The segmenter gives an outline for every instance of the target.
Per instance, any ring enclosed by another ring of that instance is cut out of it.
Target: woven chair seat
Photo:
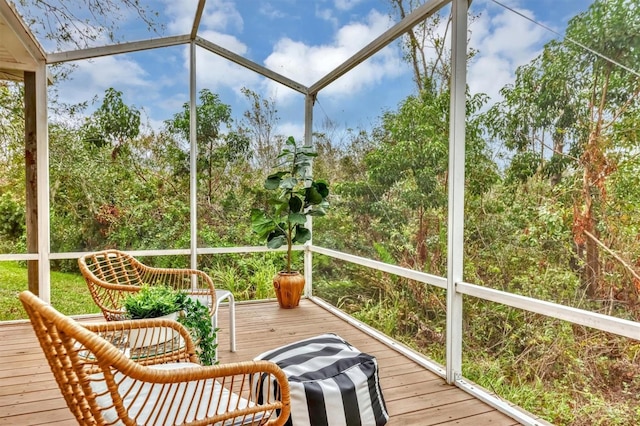
[[[234,407],[239,410],[255,406],[254,403],[227,390],[217,380],[211,379],[184,384],[180,383],[166,386],[158,386],[152,383],[142,383],[124,375],[120,372],[115,372],[114,379],[118,384],[118,394],[124,395],[123,404],[128,407],[129,416],[136,419],[138,424],[151,424],[155,425],[178,424],[195,421],[196,419],[211,418],[215,415],[224,415],[228,407]],[[98,405],[105,407],[116,407],[106,386],[103,375],[101,373],[90,376],[92,390],[96,393]],[[215,425],[234,426],[259,422],[265,413],[259,412],[245,417],[239,417],[234,421],[230,420],[215,423]],[[193,363],[171,363],[149,366],[155,370],[170,371],[178,369],[201,368],[201,365]],[[104,418],[109,422],[116,422],[119,418],[115,408],[103,411]],[[180,402],[173,405],[161,405],[149,404],[149,401],[162,401],[164,400],[176,400]],[[219,401],[215,405],[205,403],[208,401]]]

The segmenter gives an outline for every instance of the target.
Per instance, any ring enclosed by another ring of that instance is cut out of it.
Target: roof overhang
[[[24,22],[13,5],[6,0],[0,0],[0,80],[24,81],[24,72],[35,71],[45,63],[46,56],[44,51]]]

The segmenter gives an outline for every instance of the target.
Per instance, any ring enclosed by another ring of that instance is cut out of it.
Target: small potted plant
[[[205,365],[211,365],[215,363],[216,355],[216,347],[215,340],[216,330],[213,330],[209,313],[209,308],[195,298],[190,298],[185,292],[176,290],[170,287],[161,285],[148,286],[144,285],[136,292],[126,297],[123,304],[128,319],[165,318],[176,320],[181,323],[188,329],[198,348],[198,355],[201,363]],[[137,329],[132,329],[129,334],[129,340],[132,347],[137,348],[160,344],[171,340],[176,337],[172,328],[160,328],[152,333],[146,333],[142,337]]]
[[[292,136],[286,140],[285,146],[278,157],[277,171],[269,175],[264,182],[264,188],[274,194],[268,201],[267,209],[252,209],[251,214],[252,229],[265,240],[269,248],[276,249],[286,244],[287,248],[286,261],[286,269],[278,273],[273,282],[279,304],[284,308],[292,308],[298,305],[304,286],[304,276],[291,268],[292,258],[292,247],[295,243],[303,244],[311,239],[311,230],[306,227],[308,216],[323,216],[328,205],[329,185],[325,180],[314,180],[310,172],[312,159],[318,155],[311,147],[297,144]]]

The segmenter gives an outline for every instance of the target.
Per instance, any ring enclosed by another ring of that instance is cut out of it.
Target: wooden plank
[[[413,425],[426,426],[440,424],[455,424],[458,420],[489,412],[492,409],[482,402],[471,397],[467,398],[461,395],[451,396],[450,401],[459,400],[448,404],[440,404],[425,408],[420,404],[429,404],[432,402],[428,399],[421,400],[413,399],[408,400],[406,405],[400,407],[404,410],[410,407],[421,407],[410,412],[390,412],[391,417],[395,414],[397,419],[401,419],[400,423],[393,423],[393,425]],[[496,419],[496,423],[501,420],[500,419]]]
[[[42,380],[33,381],[25,382],[24,380],[20,380],[14,383],[8,384],[9,383],[4,384],[0,389],[0,399],[5,396],[10,395],[14,395],[32,392],[37,392],[45,390],[51,390],[52,388],[50,383],[49,383],[52,378],[51,376],[44,375],[40,375]],[[0,402],[0,406],[2,405]]]
[[[54,401],[57,405],[61,399],[61,394],[59,389],[53,389],[49,386],[43,389],[42,383],[38,386],[42,389],[36,390],[18,391],[18,392],[10,395],[0,396],[0,410],[4,411],[7,407],[11,407],[11,409],[16,409],[21,410],[27,406],[27,404],[44,402],[49,401]]]
[[[65,404],[64,407],[45,411],[39,411],[8,416],[4,416],[0,417],[0,425],[8,425],[12,426],[23,425],[35,426],[47,423],[56,422],[60,425],[77,425],[77,423]]]
[[[58,395],[52,396],[48,399],[19,403],[19,396],[16,396],[17,402],[12,405],[2,406],[2,413],[3,417],[11,417],[25,415],[33,413],[40,413],[67,407],[64,399],[58,391]],[[71,416],[71,413],[67,414]]]

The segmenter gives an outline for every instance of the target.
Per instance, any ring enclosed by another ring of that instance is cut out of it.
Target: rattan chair
[[[130,425],[282,425],[287,421],[290,411],[289,385],[283,372],[276,364],[266,361],[253,361],[204,367],[196,363],[194,345],[187,330],[178,322],[164,319],[153,319],[81,324],[61,314],[27,290],[19,296],[31,320],[32,325],[67,405],[81,425],[103,425],[107,424]],[[132,329],[145,329],[153,333],[170,328],[175,338],[135,352],[128,347],[127,334]],[[255,389],[263,383],[279,389]],[[271,380],[262,380],[270,375],[277,384],[269,385]]]
[[[213,324],[217,328],[217,309],[221,301],[226,299],[229,303],[230,341],[230,350],[235,353],[235,318],[234,299],[232,293],[227,290],[216,290],[213,282],[209,276],[202,271],[193,269],[161,268],[156,268],[145,265],[127,253],[111,249],[82,256],[78,260],[80,270],[89,288],[92,298],[101,310],[106,320],[120,320],[125,318],[123,306],[124,300],[130,292],[138,292],[142,284],[153,285],[165,285],[182,290],[199,299],[210,308]]]

